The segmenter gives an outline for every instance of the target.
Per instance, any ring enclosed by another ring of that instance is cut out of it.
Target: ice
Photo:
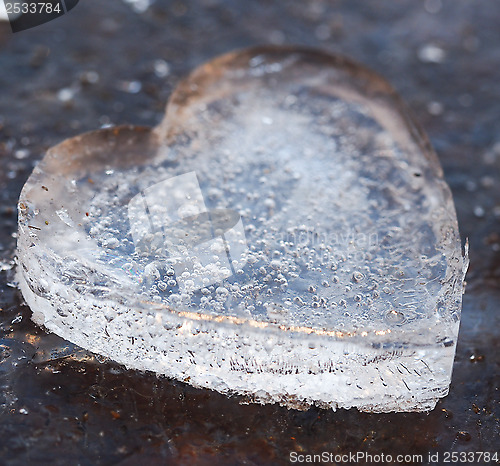
[[[18,282],[36,323],[79,346],[138,370],[149,370],[227,394],[243,394],[258,402],[276,402],[295,408],[311,405],[377,411],[428,411],[448,392],[459,326],[466,260],[462,255],[454,204],[438,161],[427,139],[390,86],[374,73],[346,59],[307,49],[263,47],[225,55],[196,69],[171,95],[163,122],[153,130],[127,126],[100,130],[72,138],[49,150],[26,183],[19,201]]]

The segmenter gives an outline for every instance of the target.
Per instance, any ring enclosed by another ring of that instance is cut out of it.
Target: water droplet
[[[485,213],[485,211],[483,207],[481,206],[475,206],[473,210],[474,214],[476,217],[480,218],[484,217]]]
[[[156,76],[160,78],[164,78],[170,74],[170,67],[168,63],[164,60],[162,59],[158,59],[156,60],[155,60],[153,65]]]
[[[429,63],[433,63],[437,64],[441,63],[445,60],[446,56],[445,50],[438,46],[434,44],[427,44],[418,50],[418,55],[419,59],[423,62]]]

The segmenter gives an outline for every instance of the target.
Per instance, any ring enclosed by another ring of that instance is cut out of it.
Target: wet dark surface
[[[489,0],[366,1],[220,2],[216,0],[169,2],[158,1],[141,15],[123,1],[84,0],[67,15],[45,25],[13,35],[8,24],[0,22],[0,278],[0,464],[287,464],[290,451],[344,453],[361,451],[373,454],[422,454],[426,465],[429,452],[454,452],[493,451],[499,448],[500,278],[500,24],[500,3]],[[161,119],[170,90],[190,69],[213,56],[236,48],[263,43],[287,43],[311,45],[346,54],[380,72],[398,89],[430,136],[454,194],[462,237],[469,237],[471,264],[450,394],[429,414],[370,414],[340,410],[336,412],[312,409],[303,413],[275,406],[245,405],[239,397],[230,398],[151,375],[129,371],[111,363],[103,363],[37,328],[29,319],[30,312],[15,289],[12,262],[15,253],[16,205],[21,187],[47,148],[68,137],[109,124],[155,125]]]

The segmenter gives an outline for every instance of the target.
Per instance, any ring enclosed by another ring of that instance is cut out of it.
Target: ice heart
[[[36,323],[85,348],[136,369],[149,370],[221,392],[245,394],[260,402],[279,402],[293,408],[313,404],[376,411],[429,410],[448,390],[459,324],[465,265],[452,198],[438,161],[427,140],[387,81],[349,60],[310,49],[262,47],[224,55],[196,69],[172,94],[163,122],[157,128],[115,127],[77,136],[49,150],[26,183],[19,201],[18,282]]]

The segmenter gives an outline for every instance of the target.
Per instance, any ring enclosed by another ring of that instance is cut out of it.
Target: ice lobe
[[[257,402],[277,402],[291,407],[322,406],[351,408],[374,412],[430,410],[448,392],[459,325],[465,266],[452,197],[432,148],[391,87],[374,73],[344,58],[309,49],[262,47],[224,55],[202,66],[178,85],[168,104],[163,122],[156,129],[120,126],[74,137],[49,150],[24,186],[19,202],[18,283],[37,323],[72,342],[135,369],[149,370],[221,392],[242,394]]]

